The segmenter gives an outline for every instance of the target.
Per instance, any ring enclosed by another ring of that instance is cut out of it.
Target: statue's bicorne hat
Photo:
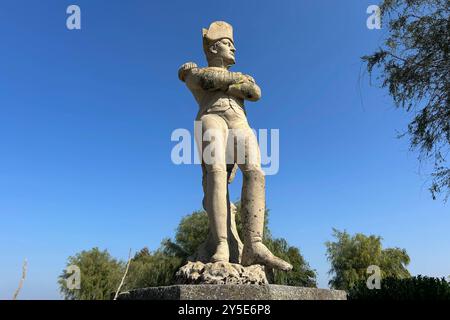
[[[234,43],[233,36],[233,30],[232,26],[228,23],[223,21],[216,21],[212,23],[211,24],[209,28],[210,29],[202,29],[203,41],[204,45],[221,39],[226,38],[230,40]]]

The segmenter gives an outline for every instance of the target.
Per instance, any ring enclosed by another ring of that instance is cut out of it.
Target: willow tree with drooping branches
[[[450,194],[450,168],[448,162],[450,147],[450,64],[449,55],[450,33],[450,8],[448,0],[385,0],[380,4],[382,28],[387,28],[387,34],[381,47],[372,54],[361,57],[367,64],[368,73],[375,74],[381,82],[381,86],[387,88],[394,101],[396,106],[412,113],[413,117],[406,130],[402,136],[406,135],[410,137],[411,149],[419,151],[421,160],[431,160],[433,164],[432,178],[429,188],[434,199],[441,194],[447,200]]]

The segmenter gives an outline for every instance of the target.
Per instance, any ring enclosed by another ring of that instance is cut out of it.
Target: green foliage
[[[175,243],[178,247],[180,251],[176,254],[182,254],[182,256],[186,257],[193,254],[198,247],[202,243],[206,240],[208,233],[208,219],[207,215],[205,211],[197,211],[189,215],[185,216],[181,221],[177,229],[175,237]],[[176,247],[170,243],[167,245],[171,246],[171,244],[174,251]]]
[[[326,242],[327,252],[327,257],[331,264],[331,268],[329,272],[333,277],[329,282],[332,288],[347,290],[351,289],[354,285],[360,281],[364,281],[368,278],[367,269],[370,265],[376,265],[380,267],[382,277],[406,278],[411,276],[406,268],[410,261],[410,258],[404,249],[392,248],[382,249],[381,238],[373,235],[369,236],[359,233],[353,236],[349,235],[346,231],[343,232],[333,229],[333,236],[336,238],[336,242]]]
[[[111,257],[107,250],[101,251],[97,248],[79,253],[68,258],[67,265],[75,265],[79,267],[81,272],[81,287],[79,290],[66,288],[66,280],[69,275],[64,271],[60,276],[58,280],[61,293],[66,300],[107,300],[111,298],[111,294],[116,291],[119,285],[124,268],[124,264]]]
[[[379,77],[382,87],[387,87],[397,106],[413,113],[414,117],[408,126],[411,148],[420,150],[422,157],[434,160],[434,169],[430,188],[433,198],[446,191],[446,200],[450,194],[450,170],[446,157],[450,149],[450,60],[449,56],[450,34],[450,8],[448,0],[384,0],[381,5],[383,25],[388,27],[387,37],[383,46],[375,52],[361,58],[366,62],[369,73],[373,72],[375,67],[381,71]]]
[[[391,277],[381,280],[381,289],[368,289],[365,281],[358,282],[349,292],[348,298],[352,300],[450,300],[450,283],[443,278],[442,279],[429,277],[424,277],[420,276],[400,279]]]
[[[162,247],[152,254],[147,248],[145,248],[138,252],[133,258],[130,264],[129,272],[127,275],[123,290],[127,290],[137,288],[159,286],[165,286],[173,284],[174,280],[174,274],[182,264],[183,259],[172,254],[164,251],[164,240]]]
[[[315,271],[311,269],[300,253],[299,249],[295,247],[289,246],[285,239],[273,239],[268,228],[268,219],[269,211],[266,209],[265,220],[264,243],[274,254],[291,263],[294,267],[292,271],[287,273],[275,270],[273,273],[273,278],[272,282],[276,284],[292,285],[312,287],[316,287],[316,275]],[[168,239],[164,243],[165,250],[176,256],[184,259],[193,254],[201,243],[206,240],[208,232],[208,218],[205,211],[198,211],[183,218],[178,227],[175,238],[175,243]],[[242,235],[242,228],[241,207],[240,202],[237,202],[236,225],[239,234]]]
[[[208,217],[206,211],[202,210],[193,213],[184,217],[183,218],[177,228],[174,242],[170,239],[165,241],[164,245],[166,249],[177,256],[186,258],[194,253],[197,249],[206,239],[208,235]],[[243,227],[241,215],[241,202],[236,202],[237,213],[235,218],[236,222],[236,227],[239,235],[242,235],[242,229]],[[271,239],[271,233],[268,227],[268,221],[269,211],[267,208],[265,214],[264,236],[264,240]]]
[[[181,221],[177,229],[174,241],[165,238],[162,242],[160,248],[153,252],[145,248],[136,253],[132,260],[121,291],[144,287],[163,286],[174,284],[176,271],[186,262],[186,258],[194,253],[200,244],[206,240],[208,232],[208,218],[205,211],[198,211],[184,217]],[[70,290],[66,288],[65,283],[66,274],[61,275],[59,280],[61,291],[67,299],[110,299],[112,293],[116,291],[124,272],[126,262],[118,262],[105,251],[101,252],[96,248],[89,251],[83,251],[73,257],[69,257],[67,264],[74,264],[79,266],[82,272],[81,283],[81,290]],[[273,239],[267,226],[267,219],[268,211],[266,211],[266,221],[264,242],[273,253],[291,263],[294,267],[292,271],[288,273],[274,271],[272,283],[312,287],[316,287],[316,274],[304,259],[298,248],[289,246],[285,239]],[[237,202],[237,209],[236,220],[238,232],[242,234],[241,207]]]
[[[292,264],[293,268],[290,272],[284,272],[276,270],[273,270],[273,276],[270,282],[275,284],[295,286],[312,287],[317,287],[316,276],[316,272],[310,268],[309,264],[305,260],[297,247],[290,246],[284,238],[270,239],[266,239],[265,244],[275,255]]]

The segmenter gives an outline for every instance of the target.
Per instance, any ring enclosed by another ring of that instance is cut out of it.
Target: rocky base
[[[268,284],[264,268],[264,266],[259,265],[255,265],[244,267],[242,265],[222,262],[210,263],[203,263],[198,261],[196,262],[189,262],[180,268],[176,274],[177,284],[212,284],[216,285],[227,284],[234,285],[255,284],[257,285]]]
[[[278,285],[203,285],[178,285],[163,287],[153,287],[134,290],[122,293],[118,296],[118,300],[347,300],[346,291],[286,286]]]

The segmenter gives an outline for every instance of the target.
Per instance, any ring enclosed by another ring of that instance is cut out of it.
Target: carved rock
[[[198,262],[189,262],[180,268],[176,274],[177,284],[260,284],[258,285],[268,284],[268,281],[265,272],[264,266],[258,265],[254,265],[246,267],[236,264],[224,262],[206,263]]]

